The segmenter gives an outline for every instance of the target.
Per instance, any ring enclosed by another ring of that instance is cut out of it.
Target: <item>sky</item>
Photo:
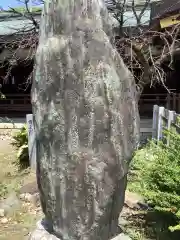
[[[22,5],[22,2],[21,4],[16,0],[1,0],[0,3],[0,7],[4,8],[2,9],[6,9],[10,6],[11,7],[17,7]]]
[[[8,7],[16,7],[23,6],[23,3],[19,3],[24,1],[23,0],[17,1],[19,0],[0,0],[0,7],[2,7],[4,9],[8,9]],[[32,1],[33,3],[33,0],[30,0],[30,3]]]

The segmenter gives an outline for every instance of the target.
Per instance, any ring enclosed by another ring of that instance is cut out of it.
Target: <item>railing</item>
[[[164,138],[164,130],[170,130],[172,126],[176,129],[177,132],[180,132],[180,127],[178,119],[179,113],[178,115],[175,111],[171,111],[162,107],[155,105],[153,109],[153,122],[152,137],[157,140],[163,140]],[[167,138],[166,139],[166,143],[169,144],[170,137],[169,137]]]
[[[25,114],[30,113],[31,113],[32,110],[31,103],[30,95],[28,94],[9,94],[5,95],[5,98],[0,98],[0,115],[3,116],[10,116],[8,115],[17,116],[24,116],[25,118]]]
[[[6,104],[31,104],[31,102],[30,95],[28,94],[8,94],[6,95],[5,93],[5,98],[1,98],[0,101],[0,103],[1,105]]]
[[[153,108],[154,105],[157,105],[162,106],[170,110],[177,111],[175,112],[180,113],[180,94],[178,93],[168,93],[166,94],[142,94],[142,95],[139,102],[140,115],[147,115],[152,116]]]
[[[153,110],[153,106],[156,105],[162,106],[170,110],[177,111],[175,112],[180,113],[180,93],[168,93],[166,94],[142,94],[139,103],[140,115],[146,117],[152,117]],[[0,99],[0,115],[8,115],[12,113],[12,115],[20,113],[20,115],[26,116],[23,114],[31,113],[31,103],[30,94],[7,94],[5,99]]]

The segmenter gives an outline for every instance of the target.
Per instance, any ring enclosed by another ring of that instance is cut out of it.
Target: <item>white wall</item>
[[[137,5],[142,5],[147,1],[149,0],[136,0],[133,2]],[[131,5],[133,1],[134,0],[126,0],[126,4],[129,5]],[[155,2],[162,1],[160,0],[150,0],[150,3]],[[116,0],[123,3],[124,3],[124,0]]]

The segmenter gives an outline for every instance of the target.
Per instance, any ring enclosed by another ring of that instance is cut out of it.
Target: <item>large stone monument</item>
[[[36,57],[36,66],[32,94],[33,109],[37,143],[37,178],[42,208],[45,215],[45,223],[40,223],[29,239],[94,240],[108,240],[114,235],[119,214],[123,206],[128,165],[138,141],[139,131],[139,118],[136,97],[135,81],[113,45],[111,22],[103,0],[46,0],[40,30],[40,39]]]

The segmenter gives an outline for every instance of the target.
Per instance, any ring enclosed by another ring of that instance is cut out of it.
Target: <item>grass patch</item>
[[[151,210],[141,213],[138,212],[134,215],[130,215],[128,219],[131,223],[130,235],[134,234],[133,239],[148,239],[171,240],[176,240],[180,239],[179,223],[180,223],[179,217],[180,205],[180,155],[180,135],[171,132],[171,143],[169,147],[160,142],[157,144],[151,142],[142,149],[137,151],[131,164],[128,179],[129,179],[128,186],[129,191],[141,194],[149,205]]]
[[[142,212],[140,211],[127,217],[127,219],[129,222],[128,228],[122,229],[134,240],[179,240],[180,236],[178,232],[170,232],[168,229],[169,224],[173,224],[169,217],[168,215],[168,217],[164,214],[161,212],[154,210],[150,210],[152,211],[146,211]]]
[[[8,223],[0,225],[0,240],[6,240],[10,239],[17,240],[23,240],[27,238],[30,231],[32,231],[35,226],[36,222],[42,217],[42,213],[40,212],[39,212],[35,214],[32,210],[27,207],[29,206],[22,206],[18,211],[14,212],[12,216],[9,218],[8,219]]]
[[[35,173],[32,172],[28,169],[21,171],[19,171],[19,169],[16,163],[16,158],[17,152],[13,147],[11,144],[11,140],[4,140],[0,139],[0,170],[1,168],[0,175],[0,198],[6,197],[7,195],[13,191],[18,191],[21,186],[26,183],[30,182],[35,179]]]
[[[16,151],[11,144],[11,139],[4,140],[0,139],[0,170],[1,168],[0,175],[0,199],[1,201],[14,192],[18,193],[19,189],[24,185],[31,182],[35,181],[35,174],[28,169],[26,170],[20,171],[16,163],[15,165],[17,152]],[[5,224],[0,223],[0,240],[6,240],[10,239],[17,240],[24,240],[27,236],[30,231],[34,228],[36,223],[38,219],[40,219],[42,215],[41,211],[36,211],[36,207],[29,205],[23,205],[17,210],[16,210],[11,214],[7,216],[8,222]]]

